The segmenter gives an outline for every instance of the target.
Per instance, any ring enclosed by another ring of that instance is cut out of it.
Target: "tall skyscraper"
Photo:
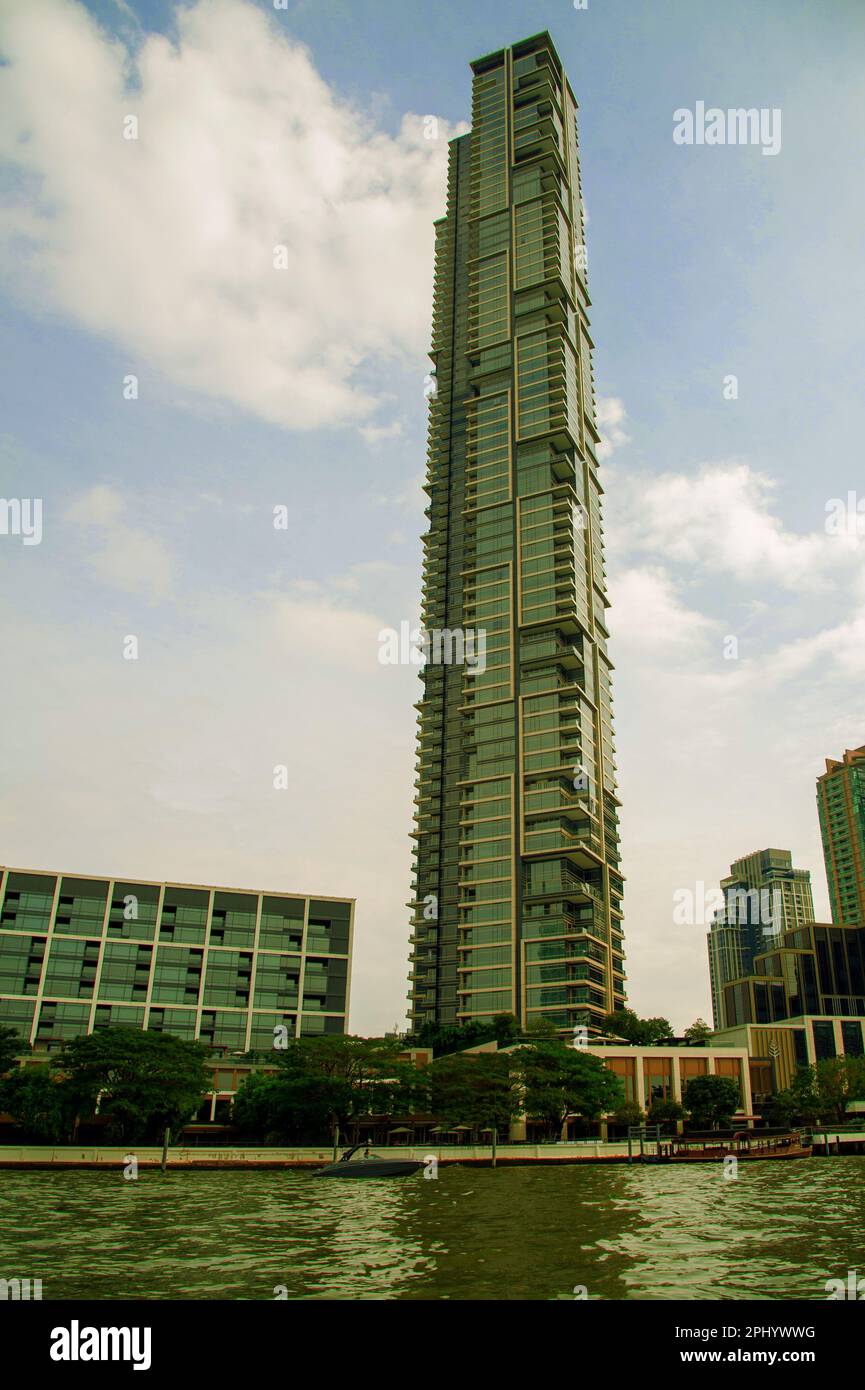
[[[841,924],[865,925],[865,745],[857,749],[845,751],[842,761],[826,759],[826,772],[817,779],[818,810],[833,922]]]
[[[720,881],[727,905],[718,912],[710,927],[708,942],[713,1015],[716,1029],[728,1026],[724,1006],[724,989],[727,984],[752,973],[755,957],[772,949],[784,932],[815,922],[810,871],[793,868],[791,851],[770,848],[744,856],[730,865],[730,875]]]
[[[430,408],[423,611],[425,630],[485,634],[484,663],[427,663],[419,715],[411,1012],[414,1026],[430,1020],[453,1024],[513,1011],[524,1023],[543,1016],[562,1030],[588,1026],[624,1002],[622,897],[600,489],[575,99],[550,36],[545,32],[473,62],[472,131],[450,144],[447,215],[437,223],[432,351],[438,387]]]

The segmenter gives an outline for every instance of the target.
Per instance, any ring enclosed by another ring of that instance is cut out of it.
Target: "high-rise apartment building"
[[[451,142],[446,216],[437,223],[432,352],[438,388],[430,407],[423,610],[426,631],[486,634],[483,664],[427,663],[419,715],[411,1022],[458,1023],[513,1011],[524,1023],[543,1016],[563,1030],[593,1023],[624,1002],[622,896],[601,510],[577,128],[577,104],[550,37],[543,33],[473,62],[472,130]]]
[[[708,944],[713,1016],[716,1029],[728,1026],[724,1005],[724,988],[732,981],[751,974],[756,956],[769,950],[784,932],[815,922],[810,870],[794,869],[790,850],[766,849],[745,856],[731,864],[729,876],[721,880],[720,886],[725,898],[725,907],[718,912],[708,934]]]
[[[0,872],[0,1024],[16,1029],[27,1042],[48,1047],[104,1026],[147,1028],[201,1041],[229,1052],[272,1049],[275,1027],[287,1028],[287,1036],[346,1032],[353,923],[354,900],[260,893],[190,885],[86,877],[4,868]]]
[[[845,752],[842,760],[826,759],[826,772],[817,779],[818,810],[833,922],[865,926],[865,746]]]

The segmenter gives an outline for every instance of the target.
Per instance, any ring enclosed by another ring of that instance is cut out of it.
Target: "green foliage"
[[[672,1028],[668,1021],[662,1018],[641,1019],[633,1010],[627,1008],[612,1012],[605,1017],[601,1026],[603,1032],[608,1035],[619,1037],[634,1045],[647,1046],[672,1037]]]
[[[404,1046],[393,1038],[370,1039],[332,1035],[293,1038],[286,1049],[272,1054],[277,1068],[275,1074],[252,1073],[240,1087],[234,1103],[234,1119],[241,1131],[266,1136],[270,1142],[299,1143],[329,1142],[335,1128],[346,1130],[353,1121],[370,1114],[390,1116],[424,1108],[428,1101],[429,1075],[399,1058]]]
[[[770,1118],[776,1124],[813,1124],[845,1121],[847,1101],[865,1099],[865,1058],[848,1056],[821,1060],[813,1067],[800,1067],[789,1088],[775,1095],[770,1104]]]
[[[405,1046],[394,1038],[366,1038],[336,1035],[324,1035],[293,1040],[286,1051],[276,1054],[278,1067],[296,1079],[306,1078],[331,1087],[332,1115],[335,1120],[344,1120],[366,1114],[389,1114],[419,1106],[426,1096],[428,1081],[423,1071],[399,1058]]]
[[[29,1044],[14,1029],[3,1026],[0,1029],[0,1077],[4,1076],[15,1064],[18,1057],[29,1051]]]
[[[491,1025],[494,1039],[500,1047],[506,1047],[516,1042],[520,1035],[519,1023],[516,1017],[509,1013],[500,1013],[493,1017]]]
[[[461,1054],[444,1056],[433,1063],[431,1106],[436,1116],[447,1123],[469,1125],[473,1131],[492,1127],[505,1134],[511,1121],[520,1111],[520,1099],[512,1069],[511,1054],[479,1053],[473,1055]]]
[[[334,1114],[345,1110],[346,1092],[342,1082],[282,1074],[251,1073],[241,1084],[234,1101],[233,1120],[241,1132],[259,1134],[266,1142],[280,1144],[313,1144],[327,1141],[333,1128]]]
[[[697,1018],[685,1031],[683,1036],[689,1042],[693,1044],[704,1044],[708,1042],[713,1035],[713,1029],[701,1018]]]
[[[551,1020],[543,1017],[535,1017],[528,1022],[523,1036],[528,1041],[551,1040],[561,1041],[559,1029]]]
[[[490,1023],[471,1022],[455,1027],[432,1022],[424,1023],[408,1041],[422,1047],[431,1047],[435,1057],[458,1052],[486,1042],[495,1041],[501,1046],[506,1046],[518,1040],[520,1035],[518,1021],[512,1014],[503,1013],[494,1016]]]
[[[646,1118],[643,1111],[637,1103],[632,1101],[627,1101],[617,1107],[611,1118],[614,1123],[618,1126],[626,1127],[642,1125]]]
[[[566,1117],[572,1113],[593,1120],[617,1108],[624,1100],[622,1084],[600,1059],[587,1052],[566,1046],[563,1042],[541,1041],[525,1047],[515,1054],[524,1090],[525,1109],[528,1116],[543,1123],[551,1139],[558,1139]]]
[[[727,1128],[740,1103],[739,1087],[733,1079],[712,1075],[692,1078],[684,1087],[683,1098],[685,1106],[690,1113],[692,1126],[697,1130]]]
[[[108,1134],[123,1142],[159,1139],[167,1126],[177,1133],[195,1114],[212,1082],[205,1063],[209,1052],[205,1045],[169,1034],[124,1028],[109,1028],[66,1042],[54,1066],[80,1116],[95,1114],[98,1100],[100,1113],[112,1116]]]
[[[75,1115],[75,1103],[68,1087],[48,1065],[20,1067],[0,1082],[0,1109],[6,1110],[15,1122],[25,1133],[26,1140],[37,1143],[58,1143],[70,1138]]]
[[[847,1101],[865,1099],[865,1059],[853,1055],[822,1060],[816,1064],[816,1082],[817,1092],[824,1117],[841,1123],[845,1120]]]
[[[652,1102],[648,1115],[648,1122],[652,1124],[661,1124],[672,1128],[676,1122],[684,1118],[686,1113],[684,1106],[680,1103],[672,1099],[663,1100],[659,1099]]]
[[[778,1127],[785,1127],[804,1122],[804,1117],[799,1113],[799,1109],[792,1092],[789,1088],[773,1095],[768,1103],[766,1111],[766,1117],[770,1125]]]
[[[794,1077],[790,1087],[776,1094],[770,1103],[769,1114],[773,1124],[816,1123],[821,1119],[822,1107],[816,1084],[816,1073],[813,1067],[800,1067]]]

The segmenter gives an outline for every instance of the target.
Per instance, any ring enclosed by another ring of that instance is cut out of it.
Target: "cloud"
[[[778,515],[778,489],[774,480],[741,461],[721,461],[689,474],[671,471],[656,477],[616,468],[605,481],[612,606],[610,610],[623,853],[627,884],[625,903],[629,972],[638,990],[632,1006],[672,1014],[682,1023],[707,1009],[704,929],[683,929],[672,922],[672,894],[678,888],[718,883],[734,857],[770,844],[791,848],[796,865],[812,870],[817,917],[827,920],[819,829],[814,807],[814,781],[827,755],[863,741],[861,693],[865,667],[865,545],[853,535],[828,535],[822,511],[809,531],[797,534]],[[738,653],[730,659],[726,636],[737,635]]]
[[[611,548],[619,555],[663,556],[665,563],[697,568],[707,574],[725,573],[744,585],[769,582],[792,591],[818,592],[837,580],[840,570],[860,568],[865,558],[865,546],[855,534],[828,535],[823,514],[818,517],[822,528],[803,535],[790,532],[772,510],[776,485],[772,479],[741,462],[725,461],[706,465],[695,475],[668,472],[654,477],[634,475],[610,480],[608,487],[615,496],[616,521],[611,530]]]
[[[654,651],[660,659],[667,660],[671,651],[696,653],[703,651],[706,641],[718,627],[714,621],[682,604],[674,579],[661,567],[645,567],[626,571],[611,582],[611,636],[614,643],[625,642],[636,651]]]
[[[0,829],[6,862],[88,873],[114,873],[260,889],[354,896],[358,900],[351,1025],[358,1032],[382,1031],[403,1011],[407,951],[411,808],[416,700],[422,692],[416,667],[380,665],[378,634],[388,615],[319,596],[267,594],[257,596],[189,594],[194,620],[170,625],[163,610],[137,662],[123,661],[119,642],[107,650],[101,630],[85,616],[65,625],[0,598],[3,629],[30,681],[5,682],[0,690],[0,720],[21,734],[7,749],[0,803]],[[288,790],[274,790],[273,769],[288,768]]]
[[[599,460],[605,460],[617,449],[630,442],[630,436],[624,431],[624,422],[626,415],[624,404],[618,397],[600,397],[597,401],[597,426],[602,439],[597,450]]]
[[[447,141],[454,131],[440,120],[437,140],[425,139],[423,117],[406,113],[395,136],[377,129],[370,115],[344,102],[319,76],[306,49],[286,36],[263,12],[242,0],[203,0],[177,9],[177,44],[156,33],[145,36],[134,55],[72,0],[12,0],[5,15],[4,65],[0,70],[0,155],[13,167],[17,190],[0,219],[0,252],[14,286],[30,304],[63,312],[78,324],[115,342],[186,389],[232,403],[275,425],[303,428],[363,421],[382,403],[371,382],[373,363],[423,354],[427,346],[433,263],[433,220],[444,211]],[[129,116],[137,120],[137,139],[123,138]]]
[[[420,522],[425,508],[429,505],[429,498],[424,489],[426,478],[425,473],[419,471],[412,479],[410,485],[391,496],[379,494],[373,497],[373,504],[377,507],[393,507],[400,511],[416,516]]]
[[[125,510],[123,499],[117,491],[105,485],[97,485],[74,501],[66,511],[65,521],[81,528],[90,528],[94,539],[88,541],[87,562],[101,581],[110,587],[142,597],[152,604],[170,598],[174,590],[175,566],[173,557],[161,539],[142,528],[128,525],[121,519]]]
[[[361,426],[359,432],[366,443],[371,446],[385,440],[399,438],[404,434],[404,426],[402,420],[398,419],[387,425],[377,425]]]

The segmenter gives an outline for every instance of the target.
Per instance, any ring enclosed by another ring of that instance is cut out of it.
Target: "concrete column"
[[[641,1050],[636,1057],[636,1082],[637,1102],[642,1110],[646,1111],[645,1079],[644,1072],[643,1055]]]
[[[672,1073],[673,1099],[681,1103],[682,1097],[680,1059],[677,1053],[673,1054]]]

